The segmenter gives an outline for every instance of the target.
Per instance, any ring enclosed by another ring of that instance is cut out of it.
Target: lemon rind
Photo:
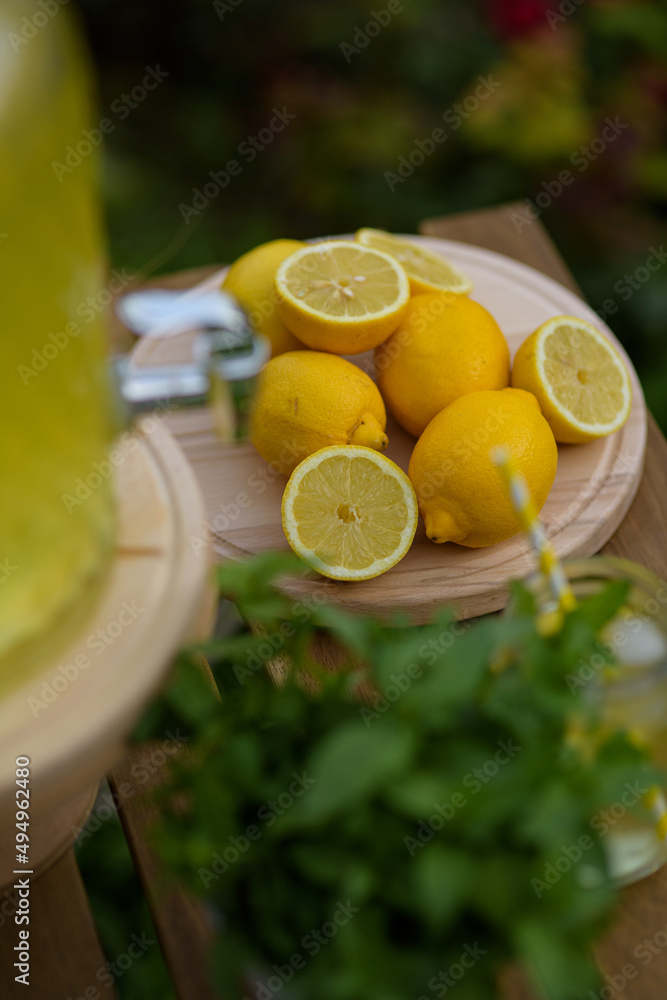
[[[292,550],[312,568],[329,579],[351,582],[368,580],[379,576],[397,564],[407,554],[414,538],[418,524],[418,505],[413,486],[403,470],[381,453],[367,447],[355,445],[342,445],[323,448],[304,459],[291,474],[284,492],[281,506],[282,522],[286,538]],[[298,539],[296,521],[293,514],[293,500],[299,483],[307,472],[327,457],[324,453],[346,455],[363,454],[385,471],[390,473],[404,487],[403,492],[409,515],[406,525],[402,531],[400,543],[391,555],[378,560],[362,571],[350,570],[341,565],[333,565],[324,561],[311,549],[306,548]]]
[[[443,262],[449,267],[459,280],[457,285],[435,283],[416,273],[412,275],[399,260],[399,265],[405,269],[409,279],[433,291],[448,291],[454,294],[468,294],[474,290],[474,283],[459,267],[447,258],[433,250],[413,241],[408,237],[396,235],[364,226],[355,235],[355,241],[370,249],[377,249],[364,242],[362,235],[368,233],[377,234],[384,240],[389,240],[389,242],[406,243],[414,246],[427,258],[437,265],[442,266]]]
[[[591,323],[576,317],[563,315],[546,322],[539,327],[535,345],[535,360],[538,377],[551,405],[569,426],[594,437],[605,437],[621,428],[627,420],[632,406],[632,387],[629,373],[626,364],[613,343]],[[544,344],[546,339],[556,327],[565,323],[582,327],[607,349],[622,377],[626,405],[614,421],[607,423],[586,423],[578,419],[565,407],[560,403],[551,389],[550,383],[546,376],[545,367],[545,351]]]
[[[397,274],[399,294],[393,302],[382,310],[351,317],[347,316],[339,317],[333,316],[315,309],[295,296],[283,286],[284,274],[290,264],[294,264],[298,258],[312,254],[314,246],[320,251],[324,248],[328,249],[341,246],[347,248],[354,242],[349,240],[329,240],[307,245],[285,259],[277,268],[275,278],[275,286],[279,295],[292,306],[318,320],[332,325],[337,324],[348,326],[362,325],[394,315],[406,306],[410,298],[410,285],[407,273],[398,261],[390,255],[378,250],[359,244],[364,250],[381,256]]]

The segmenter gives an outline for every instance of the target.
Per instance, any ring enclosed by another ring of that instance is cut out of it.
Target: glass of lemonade
[[[67,10],[62,9],[32,25],[20,0],[0,0],[0,326],[0,619],[0,693],[56,653],[58,644],[90,607],[110,559],[113,537],[112,483],[95,468],[104,469],[112,428],[102,305],[106,268],[96,195],[96,157],[92,142],[86,145],[85,130],[91,126],[90,83],[80,44]],[[53,165],[67,163],[68,147],[79,147],[80,163],[64,171]],[[80,480],[96,488],[81,490]]]
[[[602,556],[563,563],[576,598],[580,599],[593,594],[613,580],[626,580],[630,588],[624,606],[599,635],[598,649],[587,662],[581,663],[564,679],[572,691],[582,687],[600,705],[602,724],[606,730],[624,730],[647,746],[655,763],[667,770],[667,583],[639,565],[625,560]],[[592,820],[592,826],[601,835],[612,878],[619,884],[629,884],[652,873],[667,862],[667,844],[658,831],[656,818],[650,807],[657,790],[626,789],[625,801],[612,804]],[[546,610],[554,603],[544,579],[535,577],[527,582]],[[608,656],[613,656],[615,663],[609,664]]]

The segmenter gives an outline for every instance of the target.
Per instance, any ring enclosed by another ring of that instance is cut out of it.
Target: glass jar
[[[622,729],[646,746],[656,764],[667,769],[667,583],[643,567],[625,560],[600,556],[563,563],[576,598],[581,599],[597,592],[606,584],[615,580],[627,581],[630,587],[624,606],[600,633],[597,652],[564,677],[572,692],[581,688],[600,705],[603,726],[611,731]],[[625,790],[622,801],[613,804],[592,818],[591,825],[602,837],[612,877],[619,884],[629,884],[654,872],[667,861],[667,844],[656,822],[656,816],[665,806],[661,790],[632,788]],[[545,612],[555,609],[556,603],[544,578],[536,575],[527,581]],[[608,656],[614,656],[614,665],[609,664]]]
[[[57,653],[58,644],[84,618],[109,563],[114,534],[111,469],[107,457],[112,425],[104,330],[105,280],[106,268],[96,190],[96,159],[87,66],[68,11],[54,4],[55,12],[34,8],[32,19],[20,0],[0,0],[0,263],[2,278],[0,305],[0,475],[0,692]]]

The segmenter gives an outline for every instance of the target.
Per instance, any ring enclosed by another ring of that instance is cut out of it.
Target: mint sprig
[[[466,627],[444,613],[429,626],[386,625],[368,618],[353,618],[330,606],[290,601],[274,583],[296,567],[294,558],[271,554],[220,570],[220,587],[261,630],[215,640],[180,655],[168,688],[143,723],[141,736],[178,724],[190,733],[189,754],[176,763],[161,794],[162,816],[155,846],[171,872],[214,907],[220,921],[212,958],[215,976],[228,1000],[251,995],[248,985],[299,1000],[404,1000],[439,997],[449,980],[459,1000],[494,997],[499,969],[507,962],[521,961],[540,993],[552,1000],[578,1000],[601,985],[589,948],[607,925],[614,905],[601,836],[590,824],[598,810],[620,799],[627,782],[653,783],[662,777],[623,733],[601,735],[594,702],[565,683],[565,676],[596,651],[597,632],[621,607],[626,591],[614,583],[570,613],[557,636],[539,635],[532,594],[514,584],[515,615],[490,617]],[[322,630],[335,638],[341,650],[339,672],[326,672],[312,656]],[[273,649],[293,664],[279,685],[265,668]],[[202,674],[198,658],[206,652],[220,692],[216,693]]]

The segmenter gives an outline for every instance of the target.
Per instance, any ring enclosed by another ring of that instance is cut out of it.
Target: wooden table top
[[[609,978],[608,984],[614,1000],[665,1000],[667,990],[667,866],[654,875],[624,890],[613,929],[596,950],[600,967]],[[653,419],[649,414],[647,451],[644,472],[637,495],[624,520],[614,535],[602,549],[603,553],[633,560],[649,568],[661,578],[667,578],[667,509],[664,498],[667,494],[667,443]],[[512,220],[518,206],[508,206],[423,222],[420,232],[480,245],[511,256],[544,272],[580,295],[580,290],[539,220],[518,232]],[[521,984],[515,982],[508,991],[508,1000],[528,1000],[530,995]]]
[[[666,869],[624,891],[613,930],[597,950],[602,970],[612,978],[614,994],[620,1000],[663,1000],[667,995],[667,947],[660,948],[647,964],[643,942],[667,930],[667,873]],[[423,235],[442,237],[480,246],[508,255],[541,271],[581,296],[580,290],[539,220],[518,232],[512,218],[518,206],[509,205],[424,222],[419,229]],[[648,439],[645,467],[638,493],[621,525],[601,552],[627,558],[647,566],[659,576],[667,578],[667,513],[664,498],[667,494],[667,443],[649,414]],[[210,508],[214,510],[215,482],[210,463],[211,442],[195,413],[177,413],[170,420],[170,427],[192,464]],[[188,287],[219,268],[210,267],[184,275],[178,274],[153,282],[164,287]],[[520,981],[513,979],[507,988],[507,1000],[527,1000],[531,995]],[[620,984],[623,977],[630,981],[627,990]]]
[[[51,870],[36,880],[32,888],[32,911],[39,916],[30,937],[45,974],[30,992],[34,1000],[82,996],[90,985],[98,983],[96,972],[104,962],[73,854],[70,850]],[[667,994],[667,868],[623,892],[614,927],[596,951],[602,970],[609,978],[607,995],[615,1000],[664,1000]],[[144,800],[144,786],[124,801],[120,816],[153,912],[154,922],[179,1000],[214,1000],[216,994],[205,981],[205,947],[210,931],[203,913],[178,891],[166,900],[160,892],[160,874],[147,848],[145,838],[153,807]],[[578,293],[576,283],[538,220],[518,233],[511,217],[519,208],[513,205],[424,222],[420,228],[421,233],[457,240],[498,251],[537,268]],[[667,444],[650,416],[646,464],[639,491],[623,523],[601,551],[641,562],[661,577],[667,577],[667,515],[663,498],[667,495]],[[206,464],[207,442],[195,414],[180,413],[170,419],[170,427],[189,458],[206,497],[211,495],[212,482]],[[212,267],[161,278],[150,284],[178,288],[191,287],[218,268]],[[535,1000],[519,976],[509,976],[504,991],[504,1000]],[[146,750],[140,747],[111,776],[112,786],[132,779],[132,765]],[[4,915],[5,931],[0,937],[0,965],[10,969],[13,958],[6,928],[14,925]],[[24,995],[0,975],[2,998]],[[115,991],[99,985],[99,995],[111,1000]],[[128,335],[117,326],[116,343]],[[12,901],[2,912],[11,918]]]

